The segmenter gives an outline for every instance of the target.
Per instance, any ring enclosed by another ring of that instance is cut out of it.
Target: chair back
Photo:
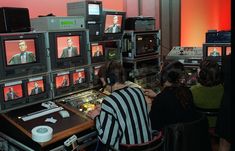
[[[157,132],[153,133],[153,138],[152,140],[145,143],[139,144],[120,144],[120,151],[162,151],[162,146],[163,142],[162,133],[157,131]]]
[[[164,151],[211,151],[211,145],[209,136],[208,131],[208,121],[205,115],[201,115],[199,119],[192,122],[184,123],[179,123],[170,125],[165,127],[164,130]]]

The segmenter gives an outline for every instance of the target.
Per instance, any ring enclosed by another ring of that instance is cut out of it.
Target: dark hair
[[[175,62],[170,62],[170,63],[168,62],[164,63],[162,69],[160,73],[160,78],[161,76],[160,80],[162,87],[163,85],[166,81],[168,81],[173,84],[179,84],[180,82],[180,80],[184,74],[184,66],[181,62],[177,61],[173,61]]]
[[[99,70],[98,74],[99,78],[103,77],[108,85],[109,81],[108,83],[107,78],[111,78],[109,80],[111,79],[111,85],[117,82],[122,83],[124,83],[125,82],[124,77],[124,71],[123,67],[120,62],[112,61],[107,62],[102,66],[101,67]]]
[[[204,60],[200,63],[199,68],[200,66],[200,70],[197,78],[199,83],[204,86],[214,86],[220,84],[222,79],[222,73],[220,68],[218,64],[213,60]]]

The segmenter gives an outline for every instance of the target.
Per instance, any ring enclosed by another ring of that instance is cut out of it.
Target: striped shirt
[[[114,91],[110,96],[105,97],[102,103],[101,110],[100,114],[95,118],[96,126],[98,133],[99,139],[105,144],[109,145],[118,150],[120,144],[138,144],[146,142],[151,140],[151,125],[148,113],[147,106],[143,92],[138,88],[125,87],[125,88]]]

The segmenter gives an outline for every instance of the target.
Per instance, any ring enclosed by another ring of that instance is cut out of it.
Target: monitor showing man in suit
[[[19,53],[15,53],[16,51],[9,49],[16,49],[14,45],[13,46],[11,45],[15,43],[15,41],[9,42],[11,41],[6,42],[6,51],[7,59],[10,54],[11,56],[9,60],[8,61],[8,65],[23,64],[27,63],[36,62],[36,57],[34,53],[36,53],[35,52],[34,40],[19,40],[17,46],[18,44],[18,48],[20,51]],[[30,47],[34,50],[28,50],[28,47],[26,41],[30,43]]]
[[[117,33],[121,32],[121,25],[118,23],[122,21],[122,17],[121,19],[122,16],[114,15],[107,15],[106,18],[105,29],[104,33]],[[112,18],[112,23],[111,25],[107,25],[109,24],[109,19]],[[120,21],[119,20],[120,17]]]
[[[74,79],[74,84],[80,84],[85,82],[85,72],[84,71],[81,71],[74,73],[74,77],[73,75]]]
[[[6,101],[13,100],[19,98],[19,94],[18,96],[17,94],[14,90],[13,87],[9,87],[8,90],[8,92],[6,94],[6,98],[5,99]]]
[[[211,49],[213,50],[209,49],[212,51],[209,52],[209,56],[214,56],[212,57],[221,56],[222,51],[221,48],[217,47],[219,48],[214,47],[214,48]]]
[[[73,39],[70,37],[68,37],[67,40],[67,46],[62,50],[62,54],[61,54],[60,58],[66,58],[71,57],[78,56],[78,48],[77,47],[73,45]]]
[[[103,55],[103,51],[102,47],[103,49],[102,45],[93,45],[92,48],[92,52],[93,56],[92,54],[93,57],[98,57]]]
[[[34,95],[42,93],[43,91],[42,86],[41,88],[36,80],[34,83],[34,86],[31,90],[31,91],[30,95]]]
[[[56,88],[61,88],[69,86],[69,75],[67,74],[63,75],[56,76]]]

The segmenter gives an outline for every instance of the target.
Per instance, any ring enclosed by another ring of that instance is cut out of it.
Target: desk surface
[[[70,117],[68,118],[62,118],[59,114],[58,112],[57,112],[47,115],[31,120],[27,121],[22,121],[24,120],[17,118],[19,117],[38,110],[42,110],[39,108],[43,108],[38,104],[33,106],[32,106],[21,109],[16,110],[3,114],[2,116],[13,125],[27,136],[31,138],[32,138],[31,131],[34,127],[41,125],[45,125],[50,126],[53,130],[53,137],[50,141],[43,143],[39,143],[40,147],[44,147],[71,136],[72,135],[83,131],[93,127],[94,126],[94,122],[76,109],[74,109],[68,106],[61,104],[58,105],[61,106],[70,113]],[[45,122],[45,119],[52,117],[58,121],[54,123]]]

